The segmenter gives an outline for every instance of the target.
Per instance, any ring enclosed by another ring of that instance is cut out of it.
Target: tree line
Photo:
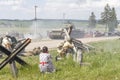
[[[105,27],[106,32],[114,32],[115,30],[116,27],[117,29],[118,24],[116,12],[114,7],[111,8],[108,3],[104,8],[104,10],[105,11],[101,12],[101,18],[98,22],[101,24],[107,25]],[[97,23],[96,17],[94,13],[95,12],[91,12],[91,14],[89,18],[89,23],[88,27],[91,29],[92,29],[96,27],[96,23]]]

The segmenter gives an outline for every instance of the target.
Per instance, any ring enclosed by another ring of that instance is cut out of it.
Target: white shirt
[[[50,62],[51,60],[51,55],[48,53],[40,53],[39,57],[39,61],[42,62]]]

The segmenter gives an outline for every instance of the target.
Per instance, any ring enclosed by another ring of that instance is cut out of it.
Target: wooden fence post
[[[12,61],[8,64],[10,64],[10,66],[12,73],[14,77],[17,77],[18,72],[15,61]]]

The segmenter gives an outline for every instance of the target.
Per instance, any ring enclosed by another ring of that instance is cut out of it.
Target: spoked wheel
[[[78,49],[77,52],[77,63],[79,63],[81,65],[83,59],[83,55],[81,49]]]

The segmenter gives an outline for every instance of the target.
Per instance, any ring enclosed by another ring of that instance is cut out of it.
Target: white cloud
[[[0,5],[16,5],[21,4],[23,0],[0,0]]]
[[[92,11],[96,13],[97,18],[99,18],[101,12],[103,12],[104,6],[108,3],[111,7],[115,7],[118,14],[120,12],[118,8],[120,7],[120,2],[119,2],[120,0],[35,0],[37,4],[38,8],[37,9],[37,14],[38,18],[62,18],[62,14],[65,13],[66,13],[66,18],[72,18],[77,19],[75,18],[84,19],[88,19],[89,16]],[[3,12],[7,12],[12,13],[13,11],[15,15],[16,13],[16,18],[18,17],[17,15],[19,15],[19,18],[30,18],[28,17],[32,18],[32,15],[34,18],[34,6],[35,4],[34,0],[0,0],[0,11]],[[22,15],[20,14],[24,14],[24,16]],[[3,13],[2,17],[4,15]]]
[[[23,0],[0,0],[0,9],[4,11],[4,9],[10,8],[8,9],[12,10],[19,10],[21,7]]]
[[[114,7],[112,6],[119,7],[120,5],[119,0],[86,0],[84,4],[81,5],[80,2],[80,0],[79,0],[79,5],[82,7],[86,7],[86,8],[90,7],[88,8],[93,7],[97,7],[95,8],[100,7],[104,7],[107,3],[111,6]]]
[[[81,17],[87,19],[87,17],[92,11],[96,13],[97,16],[100,16],[100,12],[102,12],[104,8],[104,7],[107,3],[111,6],[118,7],[120,6],[119,0],[47,0],[46,6],[42,9],[43,11],[43,12],[54,14],[54,13],[57,14],[61,14],[62,16],[62,13],[66,13],[67,16],[67,13],[70,19],[70,17],[73,18],[77,18],[77,14],[79,18]],[[50,17],[54,17],[54,15],[50,15]],[[48,15],[46,14],[48,17],[49,15],[48,13]]]

